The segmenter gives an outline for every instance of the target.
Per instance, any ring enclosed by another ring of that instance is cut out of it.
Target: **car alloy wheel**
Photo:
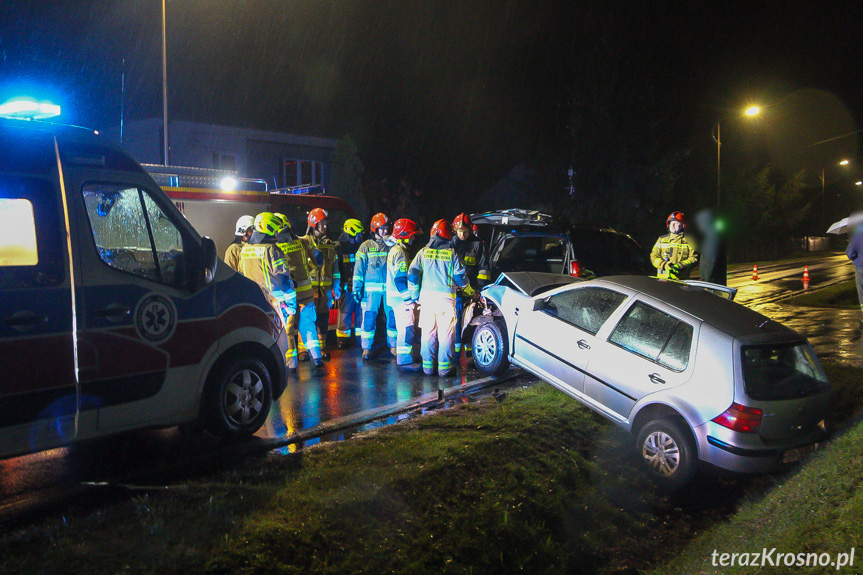
[[[472,339],[472,351],[475,367],[482,373],[489,375],[500,375],[509,367],[508,352],[508,344],[505,329],[501,323],[495,320],[480,325],[475,329]]]
[[[490,330],[480,330],[475,339],[473,352],[475,361],[485,365],[491,364],[497,352],[497,343],[494,336]]]

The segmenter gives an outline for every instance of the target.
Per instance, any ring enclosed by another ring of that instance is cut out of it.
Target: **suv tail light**
[[[581,277],[582,269],[580,263],[576,260],[572,260],[570,266],[570,275],[573,277]]]
[[[714,418],[712,421],[732,430],[745,433],[755,433],[759,431],[761,427],[763,413],[761,409],[743,406],[737,403],[733,403],[726,411]]]

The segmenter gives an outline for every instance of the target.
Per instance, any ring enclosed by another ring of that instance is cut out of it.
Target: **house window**
[[[284,187],[291,187],[305,185],[311,185],[322,184],[323,164],[319,161],[296,159],[284,159],[282,162],[282,177]]]
[[[231,154],[225,154],[214,152],[213,155],[213,160],[214,168],[219,169],[232,171],[236,171],[236,156]]]

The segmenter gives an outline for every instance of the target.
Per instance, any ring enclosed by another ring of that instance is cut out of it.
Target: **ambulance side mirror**
[[[218,259],[215,242],[210,238],[206,236],[202,238],[202,251],[203,267],[200,286],[204,286],[209,284],[214,280],[218,261]]]

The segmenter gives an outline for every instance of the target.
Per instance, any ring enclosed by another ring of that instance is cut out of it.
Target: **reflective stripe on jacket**
[[[351,291],[356,255],[360,244],[353,242],[347,234],[343,233],[335,245],[335,250],[336,264],[339,268],[342,285],[347,291]]]
[[[471,296],[475,292],[470,286],[462,260],[456,254],[450,243],[435,236],[428,245],[420,249],[409,268],[408,275],[409,288],[413,299],[419,299],[422,304],[422,299],[433,298],[443,298],[454,299],[458,288],[462,288],[467,296]]]
[[[407,303],[411,302],[414,298],[411,296],[408,285],[408,270],[410,263],[410,256],[406,245],[399,243],[390,249],[387,257],[386,288],[387,303],[394,309]]]
[[[309,274],[308,265],[308,256],[309,250],[302,238],[298,238],[290,234],[279,234],[276,238],[277,244],[284,254],[292,278],[294,282],[297,297],[300,303],[307,303],[313,299],[312,285]]]
[[[310,247],[312,251],[317,250],[321,253],[322,261],[320,264],[312,258],[308,259],[309,274],[313,290],[320,293],[326,293],[331,289],[340,290],[340,279],[341,275],[339,269],[335,264],[335,250],[336,244],[327,237],[318,239],[313,233],[309,234],[300,238]]]
[[[657,277],[663,278],[682,279],[688,278],[692,267],[698,263],[697,245],[692,237],[686,234],[669,234],[658,238],[651,252],[651,263],[657,270]],[[676,274],[667,268],[672,264],[679,265],[680,269]]]
[[[239,271],[239,262],[244,244],[240,238],[236,238],[228,247],[225,253],[224,260],[227,265],[235,271]]]
[[[457,237],[453,241],[453,248],[464,264],[471,287],[475,290],[479,289],[490,279],[490,275],[487,269],[487,263],[484,243],[473,235],[464,241],[460,241]]]
[[[377,292],[384,293],[386,288],[386,260],[390,247],[382,240],[376,238],[364,241],[357,250],[353,278],[353,292],[358,293],[362,296],[367,293]]]
[[[238,271],[248,278],[258,283],[276,310],[281,302],[289,304],[296,300],[296,294],[288,267],[285,260],[285,255],[277,245],[272,243],[265,244],[247,244],[242,248]]]

